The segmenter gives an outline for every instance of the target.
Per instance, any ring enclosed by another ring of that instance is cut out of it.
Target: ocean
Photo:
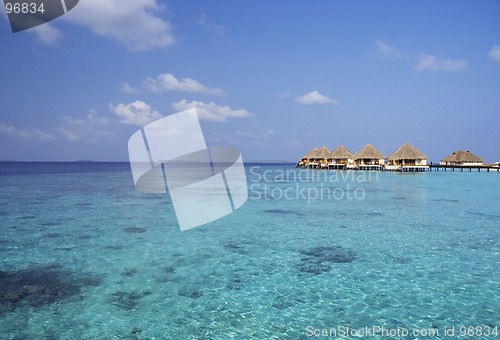
[[[498,333],[500,310],[500,172],[453,172],[397,173],[381,172],[300,170],[289,164],[245,164],[250,197],[243,206],[231,214],[202,226],[181,232],[168,194],[145,194],[136,190],[128,163],[75,162],[64,163],[1,162],[0,167],[0,339],[307,339],[323,336],[334,338],[447,338],[453,335],[465,338],[494,336]]]

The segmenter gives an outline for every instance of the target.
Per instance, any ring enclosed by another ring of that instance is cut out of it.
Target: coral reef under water
[[[340,263],[350,263],[356,260],[357,256],[354,252],[339,246],[319,246],[310,248],[299,251],[303,255],[296,267],[300,272],[311,273],[317,275],[330,271],[333,264]]]
[[[122,229],[127,233],[143,233],[147,230],[141,227],[131,226],[130,227],[126,227]]]
[[[21,307],[39,307],[76,296],[81,294],[81,289],[87,286],[96,286],[100,283],[100,279],[96,277],[85,275],[78,277],[73,273],[67,270],[63,270],[57,265],[52,265],[43,267],[29,267],[25,269],[10,271],[0,271],[0,313],[8,312]]]

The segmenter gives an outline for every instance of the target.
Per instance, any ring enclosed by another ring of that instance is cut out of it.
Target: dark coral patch
[[[148,291],[139,292],[135,290],[129,292],[118,291],[112,294],[109,300],[112,304],[121,309],[128,311],[134,310],[139,303],[141,298],[152,293]]]
[[[57,221],[48,221],[40,223],[41,226],[56,226],[61,225],[61,222]]]
[[[75,204],[76,207],[85,208],[83,207],[88,207],[92,206],[92,203],[84,202],[79,202]]]
[[[170,274],[176,273],[175,272],[175,268],[171,266],[168,265],[163,268],[163,272]]]
[[[227,283],[226,288],[227,288],[231,290],[240,290],[243,285],[242,280],[240,276],[235,276]]]
[[[470,211],[466,211],[466,213],[471,214],[473,215],[482,217],[488,219],[500,219],[500,215],[484,213],[480,212]]]
[[[301,216],[304,214],[302,213],[297,211],[280,209],[267,209],[269,210],[265,210],[265,212],[273,214],[280,214],[284,215],[287,214],[291,214]]]
[[[133,276],[137,273],[137,269],[135,268],[128,268],[130,269],[125,269],[121,274],[122,276],[129,277]]]
[[[179,288],[178,294],[182,296],[187,297],[194,299],[197,299],[203,296],[203,292],[202,292],[191,287],[184,287],[180,289]]]
[[[88,286],[95,286],[99,284],[100,279],[88,276],[76,278],[73,272],[60,270],[58,266],[49,266],[45,267],[34,267],[16,271],[0,271],[0,313],[15,309],[21,307],[38,307],[56,302],[80,294],[82,288]]]
[[[123,249],[123,246],[117,245],[109,245],[105,247],[106,249],[113,250],[119,250]]]
[[[51,233],[44,234],[43,237],[48,238],[56,238],[61,237],[61,234],[54,232],[49,232]]]
[[[339,246],[319,246],[302,250],[299,252],[303,255],[296,267],[299,271],[318,275],[330,271],[333,264],[342,263],[352,263],[357,257],[355,253],[349,250],[347,250]]]
[[[394,200],[406,200],[407,198],[403,196],[395,196],[391,198]]]
[[[345,249],[339,246],[319,246],[317,247],[309,248],[301,251],[300,253],[304,255],[310,256],[322,261],[326,261],[334,263],[348,263],[353,262],[356,258],[354,252]]]
[[[147,230],[146,229],[141,227],[132,226],[130,227],[126,227],[122,229],[127,233],[143,233]]]
[[[375,217],[382,216],[385,214],[378,212],[370,212],[365,215],[369,217]]]
[[[163,267],[159,274],[155,277],[155,281],[160,283],[169,282],[173,281],[174,279],[175,273],[176,271],[174,267],[168,265],[164,267]]]
[[[223,248],[226,250],[239,254],[244,255],[248,253],[248,251],[246,247],[236,242],[230,241],[223,243]]]
[[[26,215],[22,216],[19,216],[18,219],[25,220],[31,220],[36,219],[36,216],[32,215]]]
[[[392,258],[393,262],[397,264],[407,264],[413,261],[412,260],[412,259],[407,257],[403,257],[397,256]]]

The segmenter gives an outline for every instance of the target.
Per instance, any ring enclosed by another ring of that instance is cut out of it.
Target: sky
[[[405,142],[410,142],[436,163],[455,150],[467,149],[489,162],[500,161],[500,1],[434,1],[356,1],[260,1],[80,0],[77,6],[66,14],[50,22],[22,32],[12,33],[4,8],[0,8],[0,160],[29,161],[72,161],[77,160],[128,161],[127,142],[133,133],[149,122],[196,106],[207,144],[233,146],[240,150],[245,161],[280,160],[296,161],[314,147],[325,145],[331,150],[342,144],[354,153],[369,142],[387,156]]]

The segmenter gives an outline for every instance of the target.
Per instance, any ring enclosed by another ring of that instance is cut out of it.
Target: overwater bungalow
[[[468,166],[482,166],[484,163],[483,159],[475,155],[468,150],[458,150],[449,155],[441,160],[440,161],[440,165],[447,165]]]
[[[319,150],[317,149],[319,148],[315,147],[311,150],[305,155],[300,159],[296,166],[297,167],[305,168],[308,167],[311,157]]]
[[[411,144],[406,143],[401,146],[389,156],[387,164],[385,166],[385,170],[393,171],[414,172],[426,171],[429,167],[427,165],[427,156],[421,152]]]
[[[356,164],[357,169],[364,170],[382,170],[385,162],[385,158],[383,154],[376,149],[376,148],[369,144],[367,144],[360,150],[354,155],[354,160]]]
[[[328,160],[328,169],[338,169],[355,168],[354,157],[352,153],[346,148],[342,144],[330,153]]]
[[[314,168],[326,168],[328,164],[327,160],[330,155],[330,151],[324,146],[323,146],[317,150],[310,158],[309,167]]]

